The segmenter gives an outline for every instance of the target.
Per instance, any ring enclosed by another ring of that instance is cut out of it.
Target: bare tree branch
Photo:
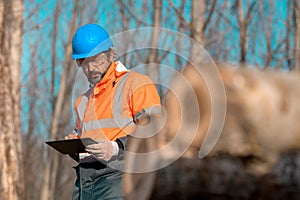
[[[203,31],[204,33],[206,29],[208,24],[210,23],[212,16],[213,12],[214,13],[217,1],[218,0],[214,0],[210,8],[208,16],[204,23],[203,28],[202,32]]]
[[[190,26],[190,22],[187,21],[180,10],[175,6],[172,0],[168,0],[169,4],[175,11],[178,17],[182,23],[189,27]]]
[[[119,1],[119,2],[124,9],[124,11],[126,11],[132,19],[133,19],[138,23],[145,26],[149,26],[151,25],[147,23],[143,20],[138,18],[131,10],[131,8],[129,8],[125,3],[124,5],[123,0]]]

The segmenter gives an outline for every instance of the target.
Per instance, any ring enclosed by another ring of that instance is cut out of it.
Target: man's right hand
[[[64,137],[65,140],[72,139],[76,139],[80,138],[78,134],[70,134]]]

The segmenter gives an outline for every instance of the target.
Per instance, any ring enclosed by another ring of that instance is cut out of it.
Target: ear
[[[113,61],[115,50],[111,49],[110,48],[110,52],[109,57],[110,61]]]

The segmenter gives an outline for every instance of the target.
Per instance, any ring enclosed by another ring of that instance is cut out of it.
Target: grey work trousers
[[[107,167],[100,162],[80,164],[76,167],[75,166],[77,177],[74,187],[72,199],[75,200],[107,200],[111,199],[116,200],[123,200],[122,189],[122,171],[120,171]]]

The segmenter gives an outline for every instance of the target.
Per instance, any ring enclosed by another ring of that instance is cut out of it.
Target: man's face
[[[94,85],[95,85],[101,81],[112,62],[113,56],[112,50],[107,52],[104,52],[92,57],[81,59],[76,60],[77,64],[82,68],[90,83]]]

